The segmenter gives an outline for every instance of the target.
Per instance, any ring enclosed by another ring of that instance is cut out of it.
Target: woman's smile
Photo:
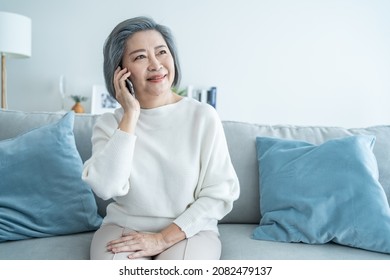
[[[147,79],[149,82],[158,83],[164,80],[167,75],[166,74],[164,75],[155,75],[148,78]]]

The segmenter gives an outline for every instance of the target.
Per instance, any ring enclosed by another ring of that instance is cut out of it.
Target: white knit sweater
[[[157,232],[172,223],[176,224],[190,237],[203,230],[212,230],[218,233],[217,222],[232,210],[233,202],[239,195],[239,182],[231,161],[222,124],[215,110],[207,104],[188,98],[184,98],[176,103],[152,109],[142,109],[134,136],[117,129],[124,110],[118,109],[114,114],[108,113],[101,116],[95,125],[92,138],[93,149],[92,156],[84,165],[83,178],[92,188],[97,195],[105,200],[113,198],[114,202],[109,204],[103,223],[113,223],[139,231]]]

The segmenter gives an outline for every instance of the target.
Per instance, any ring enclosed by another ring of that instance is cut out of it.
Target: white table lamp
[[[1,108],[5,109],[7,108],[6,91],[6,56],[12,58],[25,58],[31,56],[31,19],[27,17],[18,14],[0,11],[0,43],[1,65]]]

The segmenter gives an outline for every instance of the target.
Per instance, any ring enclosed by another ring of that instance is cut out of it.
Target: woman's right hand
[[[126,85],[126,81],[130,76],[131,74],[126,68],[122,69],[119,66],[114,73],[114,82],[113,80],[115,90],[116,98],[119,103],[122,107],[124,111],[123,117],[119,125],[119,128],[124,131],[131,133],[134,133],[135,127],[139,117],[140,111],[140,105],[138,101],[129,91]]]

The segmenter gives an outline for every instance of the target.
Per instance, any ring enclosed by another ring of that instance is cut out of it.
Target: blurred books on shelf
[[[208,89],[200,88],[196,89],[191,85],[189,85],[186,90],[186,93],[187,97],[190,97],[195,99],[201,102],[204,102],[209,104],[215,108],[216,108],[217,98],[217,87],[214,86]]]

